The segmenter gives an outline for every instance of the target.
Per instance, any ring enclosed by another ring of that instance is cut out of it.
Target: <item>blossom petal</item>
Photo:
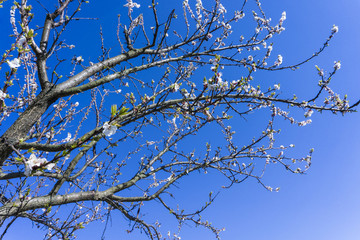
[[[7,62],[9,66],[11,69],[15,69],[19,67],[20,67],[20,60],[17,58],[14,59],[10,61],[8,60]]]
[[[115,134],[117,130],[117,127],[113,125],[111,125],[107,122],[105,122],[103,126],[103,134],[108,137]]]

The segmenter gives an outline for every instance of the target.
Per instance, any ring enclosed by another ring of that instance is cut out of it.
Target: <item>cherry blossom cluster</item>
[[[0,100],[3,101],[6,97],[8,95],[1,90],[0,91]]]
[[[12,26],[13,30],[15,36],[18,36],[19,34],[17,30],[15,15],[15,11],[17,7],[15,6],[13,6],[10,10],[10,22]]]
[[[332,33],[337,33],[339,30],[338,26],[334,25],[333,24],[332,30],[331,28]]]
[[[10,68],[12,69],[16,69],[21,66],[20,61],[20,59],[18,58],[14,58],[14,59],[10,61],[8,60],[7,62]]]
[[[116,133],[117,129],[118,128],[114,125],[108,123],[110,122],[105,122],[103,126],[103,134],[108,137],[114,135]]]
[[[223,81],[222,77],[223,73],[218,71],[220,69],[224,69],[222,65],[221,67],[219,64],[220,60],[220,57],[218,56],[213,59],[209,59],[212,64],[211,68],[209,69],[214,72],[214,76],[213,76],[209,79],[204,79],[204,80],[203,84],[205,88],[209,88],[211,90],[216,90],[225,91],[229,89],[229,85],[228,81]]]
[[[344,98],[345,99],[341,99],[339,95],[339,94],[334,93],[334,92],[329,86],[325,85],[324,88],[328,93],[330,95],[325,99],[324,104],[326,104],[326,105],[331,103],[331,106],[337,109],[341,110],[345,110],[349,108],[349,102],[347,99],[346,94]]]
[[[282,55],[278,55],[276,62],[273,64],[276,66],[280,66],[282,64],[283,60],[283,59]]]
[[[334,64],[334,68],[335,70],[339,70],[341,68],[341,64],[340,61],[335,61]]]
[[[281,116],[290,121],[291,124],[296,124],[299,126],[305,126],[311,123],[313,121],[310,119],[305,120],[298,122],[300,121],[295,120],[293,117],[289,117],[289,112],[282,110],[278,107],[273,107],[272,110],[272,116]],[[309,117],[312,115],[313,111],[314,110],[309,109],[304,115],[305,117]]]
[[[131,14],[133,11],[134,6],[136,8],[140,8],[140,4],[136,3],[131,0],[127,0],[127,2],[124,6],[124,7],[128,7],[129,14]]]
[[[38,158],[34,153],[30,155],[30,156],[25,162],[25,170],[24,174],[27,176],[30,176],[33,170],[44,168],[48,170],[52,170],[55,165],[54,163],[48,163],[48,161],[44,158]]]

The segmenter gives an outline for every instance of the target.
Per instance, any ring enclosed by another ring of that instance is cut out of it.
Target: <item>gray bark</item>
[[[0,166],[2,166],[6,160],[10,155],[13,151],[11,146],[14,146],[19,143],[20,139],[25,138],[28,133],[32,127],[41,117],[51,104],[57,100],[54,96],[54,87],[48,86],[37,96],[31,104],[19,117],[7,130],[0,138]]]

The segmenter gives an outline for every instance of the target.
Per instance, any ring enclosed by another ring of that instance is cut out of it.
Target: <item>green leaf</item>
[[[27,153],[32,153],[34,150],[34,148],[31,148],[27,150]]]
[[[119,116],[125,115],[129,109],[130,108],[122,107],[119,112]]]
[[[111,106],[111,116],[114,117],[117,113],[117,105],[115,104]]]
[[[32,29],[31,28],[27,34],[27,37],[30,38],[32,38],[34,35],[34,30]]]

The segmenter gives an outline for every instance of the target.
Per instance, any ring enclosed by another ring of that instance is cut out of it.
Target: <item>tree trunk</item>
[[[49,87],[40,92],[40,93],[34,100],[30,105],[19,117],[7,130],[0,138],[0,166],[2,166],[6,160],[10,155],[13,151],[11,147],[19,143],[20,139],[25,138],[28,133],[32,127],[40,118],[52,103],[56,101],[57,97],[54,97],[54,88]]]

